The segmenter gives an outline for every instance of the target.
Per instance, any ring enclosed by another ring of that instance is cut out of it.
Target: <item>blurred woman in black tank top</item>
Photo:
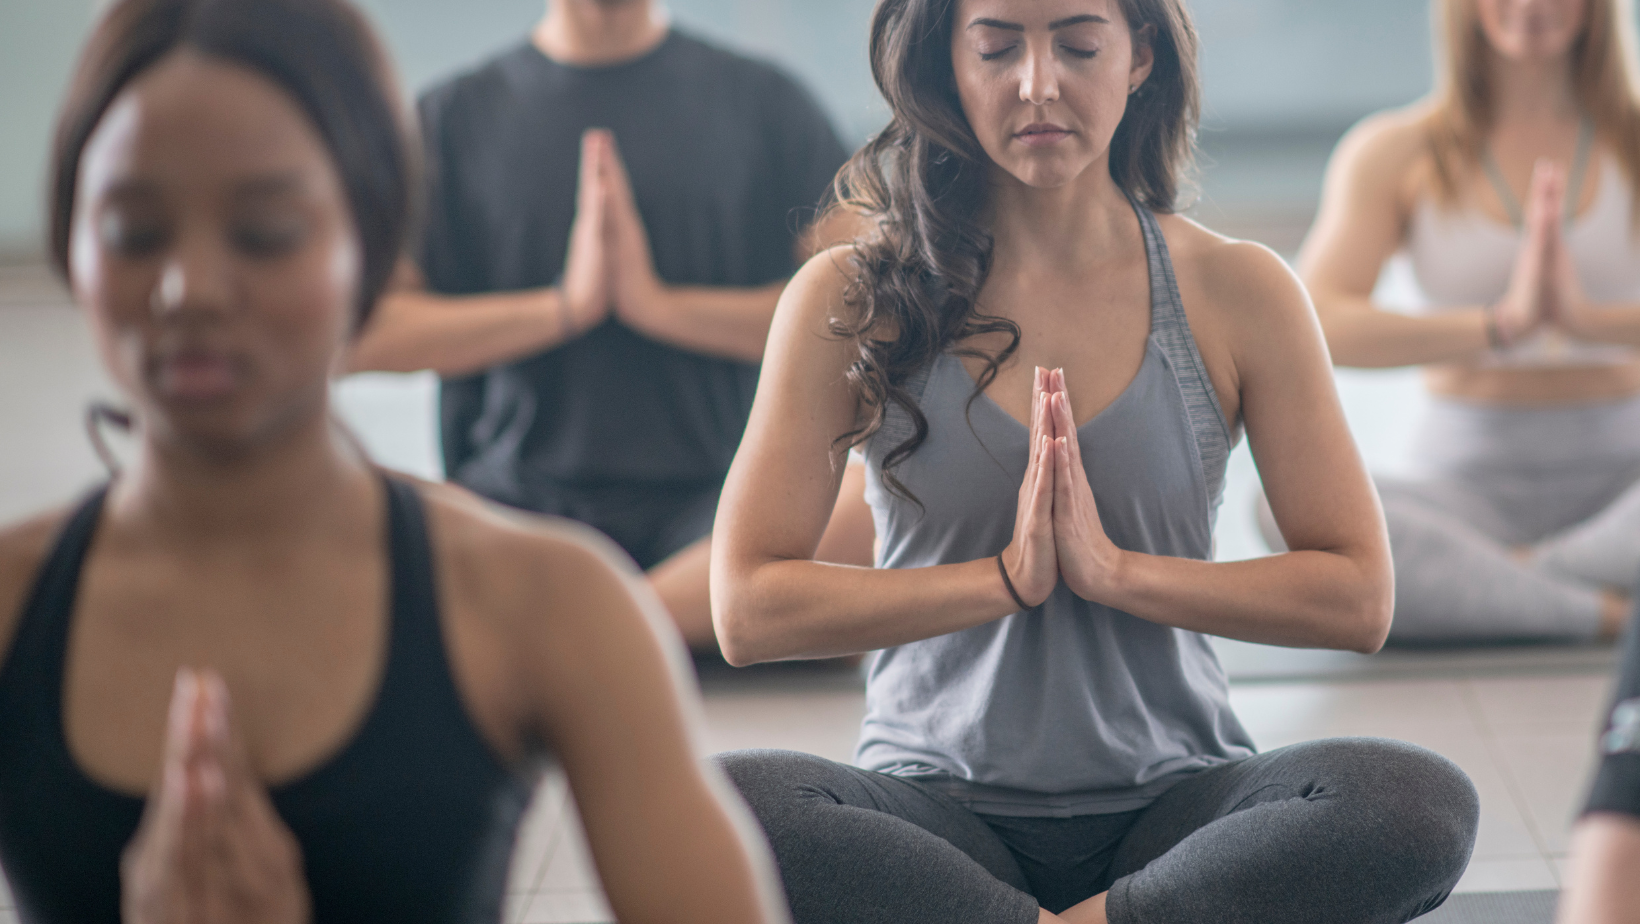
[[[0,856],[25,921],[499,921],[508,855],[534,780],[549,753],[567,770],[611,904],[623,921],[769,922],[782,920],[763,849],[693,752],[676,647],[659,640],[655,599],[598,537],[569,526],[497,514],[457,489],[412,483],[374,468],[330,416],[328,378],[384,288],[406,236],[413,174],[385,61],[362,18],[340,0],[127,0],[108,9],[81,61],[56,137],[52,253],[87,313],[107,367],[133,406],[140,446],[133,466],[78,506],[0,531]]]

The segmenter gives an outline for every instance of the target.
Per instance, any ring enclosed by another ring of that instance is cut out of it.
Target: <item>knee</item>
[[[1368,823],[1357,833],[1390,856],[1398,856],[1409,871],[1415,869],[1428,876],[1431,888],[1450,889],[1466,869],[1475,841],[1479,816],[1478,795],[1469,777],[1447,758],[1421,747],[1404,742],[1381,739],[1355,738],[1319,743],[1328,746],[1327,762],[1335,768],[1333,776],[1339,789],[1349,791],[1357,805],[1357,817]]]
[[[759,819],[767,828],[771,818],[788,816],[801,801],[819,791],[824,791],[836,783],[837,765],[823,758],[799,752],[774,749],[749,749],[718,754],[711,759],[745,800]]]

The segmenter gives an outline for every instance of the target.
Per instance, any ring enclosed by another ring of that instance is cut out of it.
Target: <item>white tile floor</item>
[[[1483,817],[1474,861],[1459,888],[1465,892],[1557,888],[1565,858],[1569,825],[1590,773],[1595,725],[1610,684],[1603,676],[1560,675],[1499,678],[1237,684],[1232,701],[1260,746],[1265,749],[1334,735],[1378,735],[1411,741],[1446,755],[1471,775],[1480,793]],[[100,475],[98,465],[86,446],[78,423],[88,396],[110,394],[81,321],[39,269],[0,268],[0,522],[65,499]],[[864,701],[856,685],[843,679],[797,675],[786,682],[765,678],[754,684],[707,684],[706,743],[713,751],[756,746],[798,749],[841,760],[849,758]],[[580,924],[608,919],[563,782],[554,776],[544,783],[521,836],[509,892],[509,922]],[[405,468],[427,473],[435,466],[427,404],[432,394],[426,378],[372,378],[345,383],[339,391],[344,411],[378,454]],[[1406,415],[1385,406],[1384,395],[1405,397],[1405,380],[1345,379],[1356,408],[1371,408],[1368,419],[1352,414],[1369,460],[1388,459],[1405,438],[1382,423]],[[1251,531],[1233,497],[1225,506],[1226,528]],[[1251,555],[1245,531],[1229,545]],[[0,890],[0,909],[10,909],[10,896]],[[0,924],[12,921],[10,910],[0,910]]]

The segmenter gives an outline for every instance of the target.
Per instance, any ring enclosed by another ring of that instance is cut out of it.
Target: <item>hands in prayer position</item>
[[[1014,538],[1001,557],[1017,594],[1032,607],[1047,599],[1061,576],[1076,595],[1096,603],[1112,585],[1124,553],[1111,542],[1104,530],[1080,454],[1078,434],[1062,369],[1035,369],[1030,432],[1030,457],[1019,495]]]
[[[666,312],[669,290],[656,273],[648,237],[636,204],[628,174],[618,151],[612,131],[592,128],[583,135],[575,220],[571,232],[562,285],[565,340],[594,328],[612,314],[626,325],[642,333],[651,326],[651,321]]]
[[[225,685],[214,671],[179,670],[170,707],[162,766],[151,791],[138,830],[121,860],[122,917],[126,924],[304,924],[310,919],[310,904],[298,842],[275,811],[265,787],[250,773],[243,745],[230,723],[230,705]]]
[[[1526,209],[1524,235],[1507,292],[1493,308],[1497,345],[1511,345],[1548,326],[1575,337],[1583,337],[1590,309],[1564,236],[1563,216],[1566,212],[1566,178],[1560,167],[1544,159],[1534,169]]]

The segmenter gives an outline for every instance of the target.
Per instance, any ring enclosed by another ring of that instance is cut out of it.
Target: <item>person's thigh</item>
[[[1040,910],[1010,852],[980,818],[939,793],[918,784],[796,752],[751,749],[718,755],[715,760],[742,794],[765,831],[776,856],[796,924],[1036,924]]]
[[[1342,738],[1295,745],[1203,772],[1170,789],[1140,817],[1118,851],[1106,910],[1112,924],[1167,924],[1204,921],[1255,924],[1401,924],[1443,903],[1468,864],[1478,822],[1478,799],[1468,778],[1445,758],[1413,745],[1380,739]]]

